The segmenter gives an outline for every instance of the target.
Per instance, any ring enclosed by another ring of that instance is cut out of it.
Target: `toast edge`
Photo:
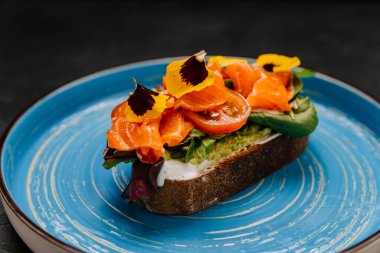
[[[292,138],[285,136],[280,136],[264,144],[252,145],[228,157],[220,162],[214,165],[214,169],[196,178],[189,180],[165,180],[164,186],[159,188],[156,194],[150,200],[144,200],[145,207],[150,211],[155,213],[171,215],[189,215],[195,213],[212,206],[224,200],[245,189],[283,167],[297,158],[306,149],[308,136],[300,138]]]

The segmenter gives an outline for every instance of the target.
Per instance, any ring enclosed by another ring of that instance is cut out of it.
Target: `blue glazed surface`
[[[108,171],[102,168],[102,154],[105,144],[105,132],[110,126],[110,113],[114,106],[126,98],[133,87],[130,77],[135,77],[140,83],[150,86],[160,83],[168,60],[163,60],[119,68],[80,80],[55,92],[31,108],[16,124],[7,137],[2,155],[2,174],[10,194],[22,211],[39,226],[58,239],[78,249],[89,252],[185,252],[203,251],[264,252],[317,252],[342,250],[359,243],[380,229],[380,179],[379,175],[380,165],[380,106],[357,91],[323,75],[303,79],[305,87],[304,93],[311,96],[318,109],[320,122],[316,131],[311,135],[306,152],[293,163],[237,195],[220,204],[194,215],[185,217],[163,216],[150,213],[138,206],[123,201],[120,196],[128,181],[130,165],[123,165]]]

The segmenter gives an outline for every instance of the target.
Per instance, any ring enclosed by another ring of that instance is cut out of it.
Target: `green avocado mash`
[[[271,133],[271,129],[258,126],[258,125],[249,124],[245,127],[237,131],[236,134],[230,135],[226,137],[221,139],[215,143],[211,151],[207,156],[206,159],[211,160],[218,160],[231,154],[232,153],[237,151],[267,136]],[[200,162],[197,160],[198,164]]]
[[[173,148],[170,147],[166,149],[165,160],[175,159],[184,162],[189,162],[195,165],[201,164],[204,160],[218,160],[251,144],[269,135],[272,131],[268,128],[253,124],[248,122],[244,127],[235,132],[223,135],[208,135],[203,133],[198,130],[194,130],[190,133],[189,137],[183,144]]]

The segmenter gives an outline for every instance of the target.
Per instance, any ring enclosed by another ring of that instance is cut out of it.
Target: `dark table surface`
[[[206,3],[152,3],[96,2],[92,3],[80,2],[27,3],[15,2],[0,2],[0,132],[4,131],[9,122],[32,102],[62,85],[83,76],[106,68],[142,60],[171,56],[188,55],[204,49],[210,54],[218,54],[254,57],[262,53],[274,52],[292,56],[297,54],[302,60],[303,66],[332,76],[361,89],[376,98],[380,100],[380,5],[369,3],[360,4],[350,3],[319,4],[241,3],[234,1],[227,3],[215,2]],[[0,204],[0,252],[30,252],[13,230]]]

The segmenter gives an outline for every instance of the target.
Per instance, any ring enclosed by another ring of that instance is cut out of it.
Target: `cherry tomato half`
[[[229,133],[237,130],[241,128],[247,122],[250,112],[250,106],[244,97],[240,94],[232,90],[228,90],[228,95],[226,103],[217,107],[212,110],[201,112],[200,113],[187,110],[184,110],[185,117],[191,122],[193,123],[195,127],[204,132],[210,134],[220,134]]]

